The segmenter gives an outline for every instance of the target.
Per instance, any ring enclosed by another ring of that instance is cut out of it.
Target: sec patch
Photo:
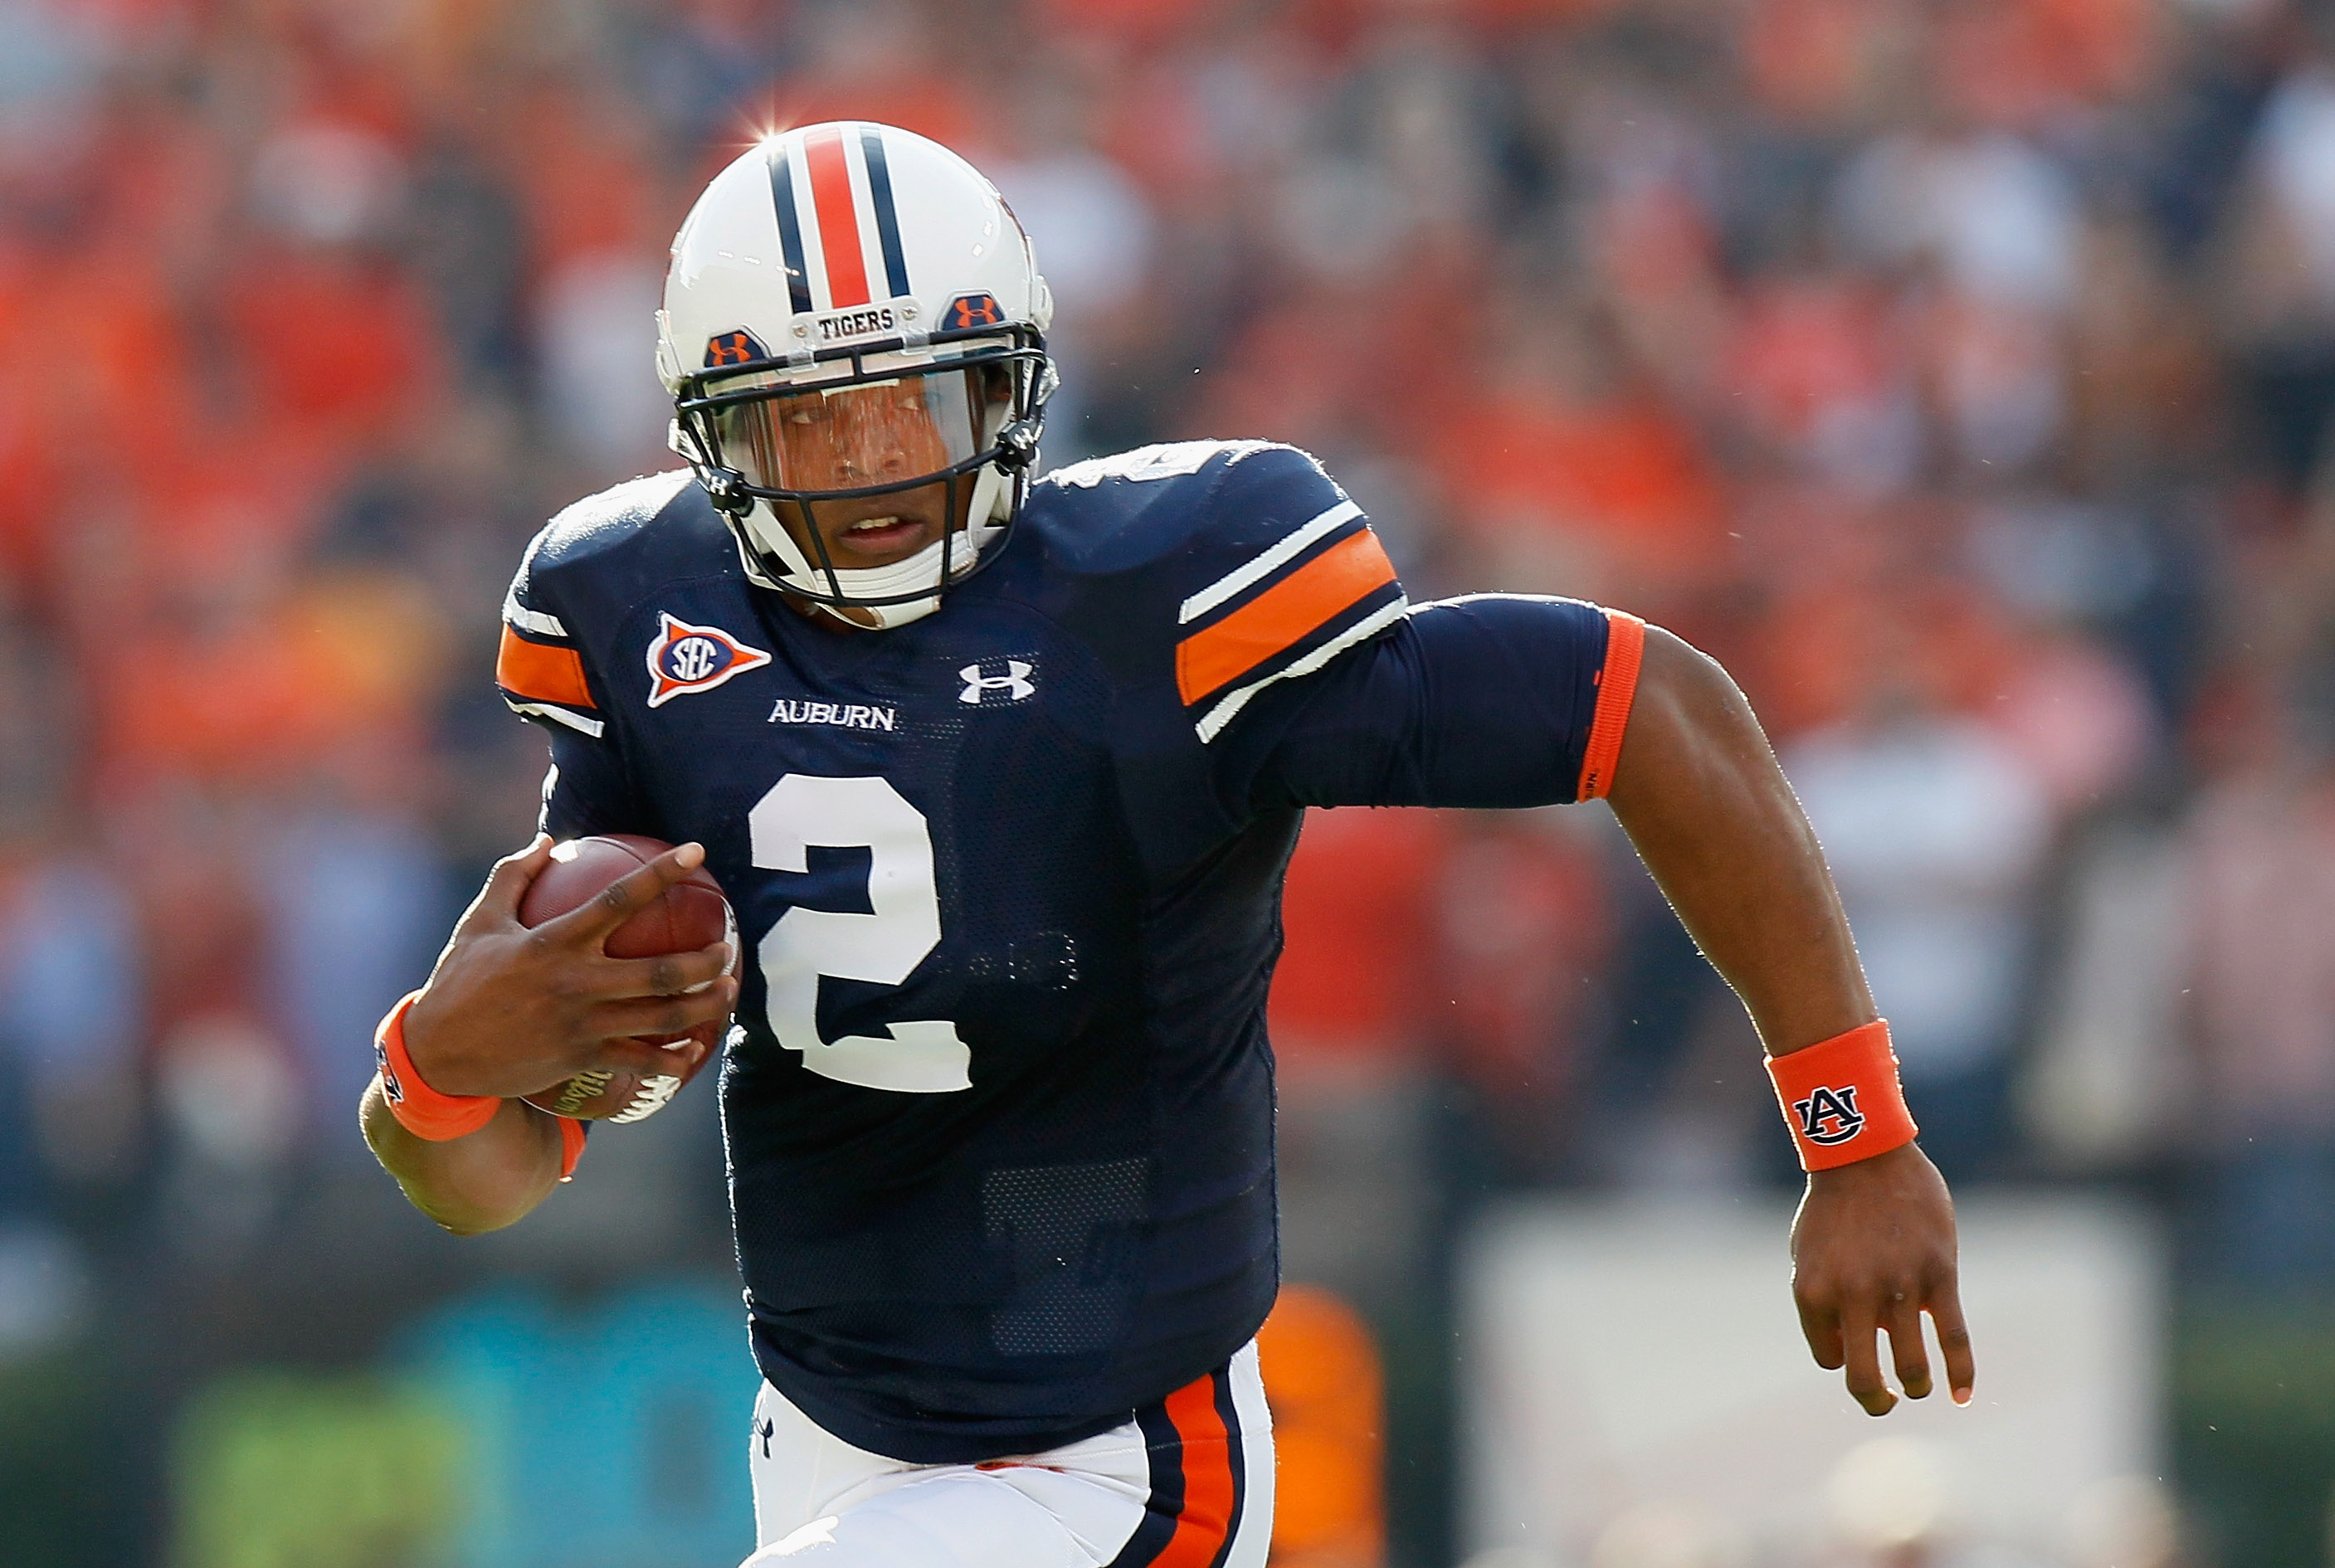
[[[654,709],[680,695],[710,690],[743,673],[769,664],[772,655],[745,644],[720,627],[693,625],[660,611],[660,633],[647,648],[646,663],[653,681],[647,704]]]

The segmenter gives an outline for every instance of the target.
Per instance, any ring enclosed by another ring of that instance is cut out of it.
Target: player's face
[[[810,390],[740,406],[720,415],[724,453],[752,482],[768,488],[814,492],[884,485],[942,471],[983,450],[1009,384],[1001,373],[940,372],[832,390]],[[828,559],[842,570],[882,566],[910,557],[939,539],[944,527],[962,528],[972,489],[970,475],[957,480],[954,516],[945,479],[869,497],[811,502],[811,513]],[[814,561],[820,555],[807,537],[799,507],[778,504],[781,520]]]

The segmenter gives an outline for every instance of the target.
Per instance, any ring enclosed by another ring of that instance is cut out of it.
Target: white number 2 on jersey
[[[763,869],[807,873],[809,847],[866,847],[871,851],[867,915],[789,908],[761,940],[757,955],[768,985],[768,1019],[781,1046],[803,1052],[808,1068],[832,1079],[872,1089],[915,1094],[969,1089],[970,1050],[949,1021],[909,1021],[888,1023],[890,1038],[855,1035],[823,1042],[816,1021],[820,975],[900,985],[939,942],[941,932],[932,842],[925,818],[881,777],[835,778],[790,773],[780,779],[750,812],[753,865]]]

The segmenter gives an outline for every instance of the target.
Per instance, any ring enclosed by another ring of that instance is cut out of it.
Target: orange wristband
[[[427,1141],[448,1141],[477,1131],[491,1121],[503,1102],[499,1097],[446,1095],[429,1087],[411,1062],[403,1035],[404,1018],[420,994],[418,991],[404,997],[382,1021],[375,1031],[376,1063],[392,1113],[406,1129]]]
[[[1884,1154],[1913,1141],[1919,1132],[1904,1100],[1886,1020],[1878,1020],[1828,1040],[1768,1060],[1768,1068],[1807,1172],[1825,1170]]]
[[[586,1142],[586,1125],[579,1119],[557,1116],[562,1141],[562,1166],[559,1179],[564,1183],[571,1178]]]

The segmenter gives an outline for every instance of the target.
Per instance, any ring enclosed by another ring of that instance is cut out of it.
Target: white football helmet
[[[672,441],[731,526],[751,578],[817,604],[857,626],[895,626],[931,613],[944,590],[994,558],[1026,492],[1055,373],[1043,345],[1052,303],[1026,235],[993,185],[962,158],[927,139],[893,127],[849,121],[801,127],[765,140],[715,176],[674,239],[659,323],[658,371],[677,405]],[[873,496],[945,481],[949,519],[939,539],[910,558],[876,568],[837,568],[811,520],[810,501]],[[905,389],[885,417],[905,409],[914,431],[870,430],[855,414],[848,454],[812,475],[799,455],[803,435],[838,391],[887,385]],[[837,476],[882,480],[836,487]]]

